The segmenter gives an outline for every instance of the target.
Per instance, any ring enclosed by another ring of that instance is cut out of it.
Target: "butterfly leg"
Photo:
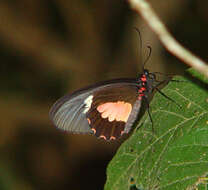
[[[169,97],[156,87],[155,90],[158,92],[163,96],[170,101],[174,103],[180,108],[182,108],[182,106],[178,104],[175,100]]]
[[[150,119],[152,126],[152,130],[154,134],[153,118],[152,120],[152,118],[150,110],[149,102],[147,98],[145,97],[143,98],[145,103],[147,107],[148,115]]]

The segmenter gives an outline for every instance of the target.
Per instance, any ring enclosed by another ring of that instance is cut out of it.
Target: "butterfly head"
[[[143,85],[147,83],[154,83],[156,81],[156,77],[155,73],[148,72],[150,71],[148,69],[144,69],[142,74],[138,77],[138,81],[141,81]]]

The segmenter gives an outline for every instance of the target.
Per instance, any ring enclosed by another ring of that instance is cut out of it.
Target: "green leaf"
[[[208,176],[208,91],[208,84],[206,80],[199,81],[199,73],[197,76],[198,83],[194,83],[189,79],[181,77],[176,77],[173,79],[187,82],[171,82],[162,90],[165,94],[173,99],[183,107],[181,108],[156,92],[151,104],[151,112],[154,123],[154,133],[152,132],[151,123],[147,114],[144,115],[128,140],[124,142],[107,168],[107,181],[105,185],[105,190],[129,190],[133,189],[142,190],[166,190],[201,189],[205,189],[207,180],[201,181],[202,177]]]

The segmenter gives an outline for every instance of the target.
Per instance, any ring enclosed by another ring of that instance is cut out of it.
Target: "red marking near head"
[[[100,135],[99,138],[104,138],[102,139],[106,140],[106,137],[104,135]]]
[[[147,89],[145,87],[141,87],[138,91],[141,93],[145,91]]]
[[[110,140],[116,140],[116,137],[112,136],[111,135]]]
[[[141,95],[140,93],[138,99],[141,100],[144,95],[143,92]]]
[[[141,79],[142,82],[146,82],[147,81],[146,76],[143,76]]]
[[[113,121],[120,121],[127,122],[129,116],[132,110],[132,107],[130,103],[127,103],[123,101],[120,101],[116,102],[109,102],[102,104],[97,107],[97,111],[101,113],[101,117],[104,118],[108,118],[108,121],[112,122]]]
[[[91,129],[95,135],[96,132],[96,129],[95,128],[91,128]]]

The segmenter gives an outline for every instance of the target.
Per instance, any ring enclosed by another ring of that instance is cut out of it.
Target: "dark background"
[[[106,0],[100,1],[91,0],[0,0],[0,56],[1,60],[0,67],[0,116],[0,190],[27,190],[42,189],[46,190],[71,189],[81,190],[86,189],[102,189],[106,179],[106,168],[123,139],[117,142],[109,143],[88,135],[71,135],[56,129],[49,120],[48,115],[49,109],[56,100],[65,94],[84,86],[98,81],[122,77],[136,77],[141,70],[142,65],[139,53],[139,38],[137,32],[132,28],[137,27],[141,31],[143,43],[143,58],[147,56],[148,52],[147,45],[151,46],[153,50],[151,57],[146,66],[149,70],[182,75],[187,67],[181,62],[168,53],[161,45],[157,37],[137,14],[129,8],[127,1],[117,0]],[[208,22],[208,2],[199,0],[150,0],[153,8],[176,38],[181,43],[207,62]]]

